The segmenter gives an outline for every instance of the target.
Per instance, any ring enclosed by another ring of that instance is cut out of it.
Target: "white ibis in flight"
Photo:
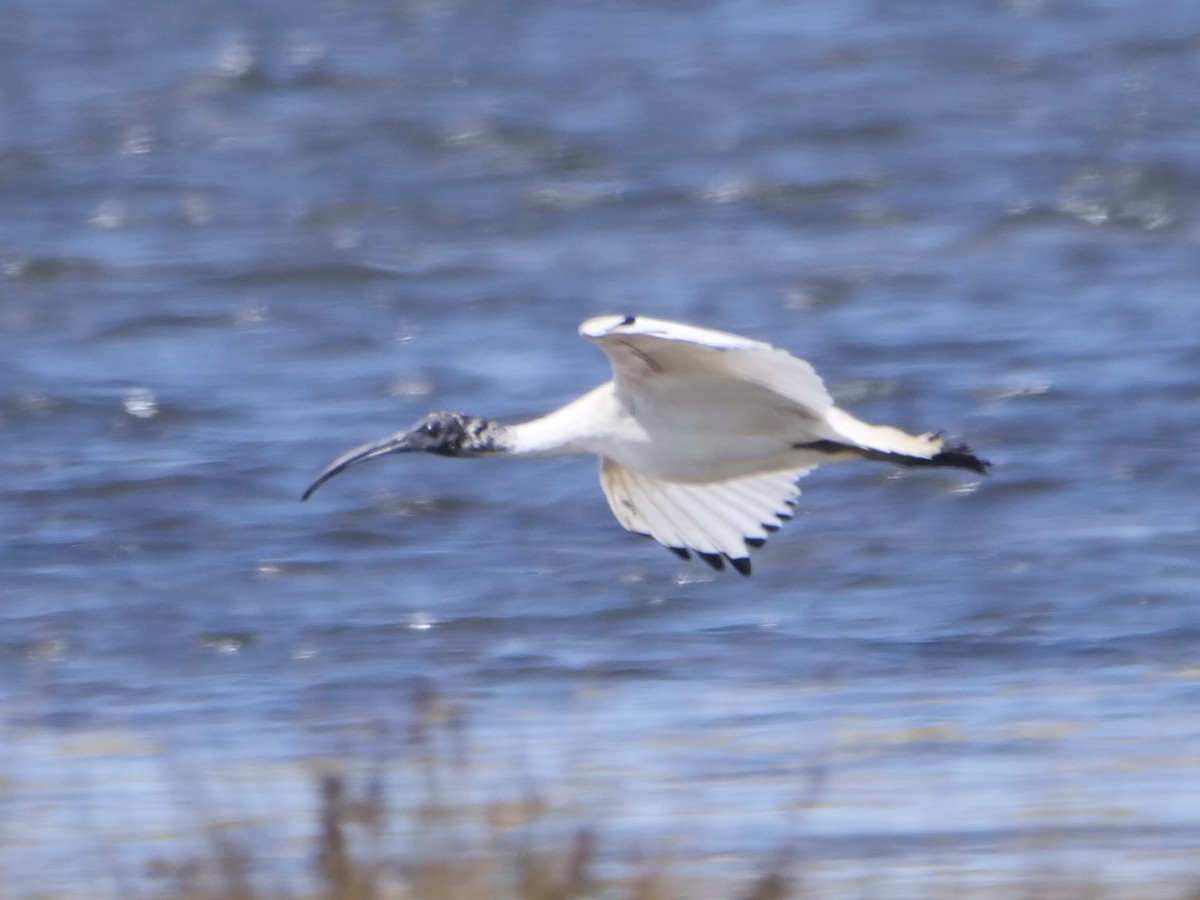
[[[350,450],[324,468],[302,496],[306,500],[323,483],[352,465],[393,453],[424,452],[453,457],[536,457],[569,454],[594,454],[600,458],[600,483],[612,512],[626,530],[651,537],[686,560],[692,551],[717,571],[728,561],[742,575],[750,575],[749,548],[758,547],[790,517],[799,493],[797,479],[819,465],[835,461],[863,459],[911,467],[949,467],[984,474],[990,464],[962,445],[947,446],[937,433],[913,435],[893,427],[864,423],[836,406],[810,364],[766,343],[714,330],[645,317],[609,315],[590,319],[579,328],[580,335],[598,345],[610,361],[614,378],[551,413],[516,425],[454,412],[432,412],[409,429]]]

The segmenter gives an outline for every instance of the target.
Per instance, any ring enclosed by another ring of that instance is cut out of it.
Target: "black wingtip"
[[[755,549],[763,547],[766,543],[766,538],[748,537],[744,539],[747,546]]]
[[[676,547],[668,546],[667,549],[680,558],[684,560],[691,560],[691,555],[688,549],[684,547]]]
[[[724,557],[719,553],[711,553],[696,551],[696,555],[704,562],[717,571],[723,571],[725,566],[724,563]]]
[[[744,557],[734,558],[730,557],[729,561],[733,568],[740,574],[745,577],[749,577],[752,571],[751,562],[748,557]]]

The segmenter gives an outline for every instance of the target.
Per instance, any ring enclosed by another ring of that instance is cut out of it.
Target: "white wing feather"
[[[691,385],[710,380],[732,381],[756,386],[813,413],[820,413],[834,405],[819,377],[810,364],[766,343],[723,332],[645,317],[604,316],[588,320],[580,327],[580,335],[600,346],[611,362],[617,394],[627,395],[637,390],[637,382],[664,375],[686,378]]]
[[[767,343],[719,331],[645,317],[602,316],[588,320],[580,328],[580,335],[596,343],[609,359],[613,369],[616,395],[632,408],[636,406],[639,394],[687,403],[698,397],[725,398],[747,415],[751,409],[760,409],[765,413],[785,407],[797,415],[805,433],[795,435],[796,442],[829,440],[868,450],[930,459],[942,449],[942,442],[935,434],[912,435],[894,427],[870,425],[837,408],[811,364]]]
[[[625,529],[651,537],[677,552],[690,549],[713,562],[712,557],[727,557],[740,569],[748,570],[747,541],[760,545],[782,520],[789,519],[799,491],[795,481],[805,472],[776,472],[712,484],[682,484],[655,479],[603,459],[599,478],[612,512]]]

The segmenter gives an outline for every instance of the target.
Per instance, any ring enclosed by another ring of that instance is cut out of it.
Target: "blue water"
[[[1027,878],[1104,884],[1110,896],[1180,896],[1200,878],[1200,596],[1196,434],[1200,432],[1200,91],[1200,14],[1191,3],[1039,2],[945,4],[721,2],[691,4],[511,3],[87,3],[65,0],[0,8],[0,542],[0,895],[121,896],[153,860],[185,857],[204,841],[200,819],[251,825],[286,884],[304,884],[316,760],[352,758],[378,729],[404,731],[417,696],[430,691],[464,724],[463,802],[496,802],[534,788],[554,820],[594,822],[613,856],[666,846],[724,897],[786,848],[821,896],[925,896],[937,889],[1015,890]],[[750,581],[684,563],[616,526],[597,487],[594,461],[384,460],[340,478],[302,506],[298,494],[333,455],[442,407],[514,420],[548,410],[608,377],[603,356],[574,335],[580,320],[604,312],[657,314],[770,340],[812,361],[842,404],[865,419],[961,436],[996,465],[991,478],[857,466],[824,468],[806,479],[798,518],[758,553]]]

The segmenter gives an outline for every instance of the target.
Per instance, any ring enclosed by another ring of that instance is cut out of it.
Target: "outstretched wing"
[[[596,343],[611,361],[617,395],[631,395],[639,383],[664,376],[676,376],[697,385],[707,381],[737,382],[760,388],[814,415],[819,415],[834,405],[817,373],[807,362],[769,344],[724,332],[639,316],[604,316],[587,320],[580,328],[581,336]]]
[[[710,484],[685,484],[656,480],[603,458],[600,475],[601,485],[613,513],[622,526],[629,531],[651,537],[685,559],[691,550],[716,570],[723,569],[725,558],[744,576],[752,571],[747,548],[761,546],[781,522],[789,519],[800,492],[796,482],[807,470],[772,473]]]
[[[787,409],[806,423],[806,442],[833,443],[831,448],[931,461],[945,448],[937,434],[912,435],[894,427],[870,425],[837,408],[811,364],[769,344],[728,333],[639,316],[606,316],[589,319],[580,328],[580,335],[598,344],[612,363],[616,394],[632,406],[640,391],[667,397],[671,402],[692,403],[698,398],[724,397],[743,411]]]

